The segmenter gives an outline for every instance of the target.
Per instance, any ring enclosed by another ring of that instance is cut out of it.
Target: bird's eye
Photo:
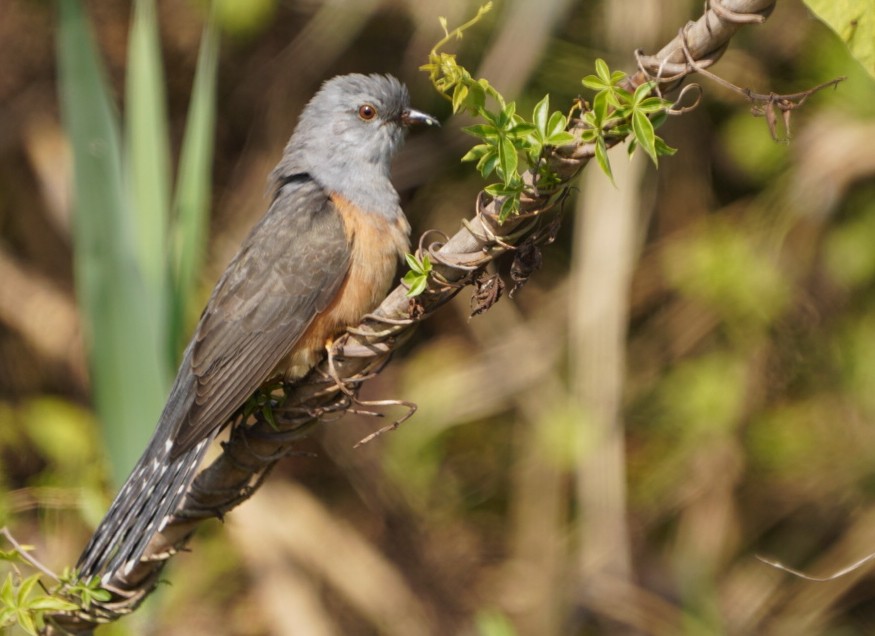
[[[360,106],[358,110],[358,116],[364,121],[370,121],[374,119],[377,115],[377,109],[372,105],[367,103]]]

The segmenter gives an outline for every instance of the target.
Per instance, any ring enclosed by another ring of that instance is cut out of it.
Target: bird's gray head
[[[398,197],[389,180],[389,171],[392,158],[402,145],[407,127],[412,124],[438,125],[434,118],[411,108],[408,90],[400,81],[389,75],[350,74],[336,77],[326,81],[304,109],[294,132],[285,150],[283,159],[274,172],[274,179],[280,179],[296,172],[307,172],[328,191],[338,193],[358,205],[377,212],[392,215],[397,211]]]

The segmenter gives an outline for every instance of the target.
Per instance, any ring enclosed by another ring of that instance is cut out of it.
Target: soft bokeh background
[[[796,92],[839,75],[850,76],[837,90],[816,95],[793,118],[793,141],[777,144],[740,97],[704,79],[703,105],[661,129],[679,152],[659,168],[615,154],[616,189],[593,167],[586,169],[556,244],[545,250],[544,267],[518,295],[471,320],[466,292],[422,328],[415,339],[366,390],[368,396],[416,401],[420,411],[400,429],[354,451],[352,445],[380,423],[351,416],[326,425],[276,471],[267,485],[222,524],[210,522],[165,573],[170,582],[139,612],[106,633],[287,635],[378,634],[871,634],[875,625],[870,565],[828,583],[797,579],[755,560],[759,553],[822,576],[875,552],[875,112],[875,87],[833,36],[795,0],[782,0],[766,26],[743,30],[715,70],[727,80],[762,91]],[[85,355],[73,292],[69,157],[59,119],[54,52],[55,4],[30,0],[0,0],[0,519],[54,568],[71,564],[112,495],[109,465],[91,402]],[[199,306],[249,226],[266,208],[265,183],[304,103],[323,79],[342,72],[392,72],[408,82],[416,106],[446,119],[449,110],[416,69],[440,34],[438,15],[457,25],[475,11],[476,3],[461,1],[222,0],[223,29],[210,241]],[[506,0],[459,45],[462,61],[528,110],[547,91],[554,105],[571,103],[597,56],[630,71],[635,47],[653,51],[702,10],[700,0]],[[412,136],[394,174],[415,230],[457,231],[482,182],[459,158],[471,142],[452,119],[439,131]],[[204,16],[200,2],[158,2],[173,148],[178,151]],[[103,0],[87,4],[117,95],[122,95],[129,16],[128,4]]]

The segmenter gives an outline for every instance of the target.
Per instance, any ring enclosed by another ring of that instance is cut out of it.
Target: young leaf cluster
[[[412,297],[418,296],[426,289],[429,275],[432,270],[432,266],[429,256],[425,253],[421,260],[412,254],[406,254],[406,261],[410,269],[402,279],[404,284],[408,287],[407,296]]]
[[[9,573],[0,588],[0,628],[16,625],[28,634],[35,636],[41,632],[45,626],[44,614],[48,613],[77,610],[78,606],[68,601],[46,592],[39,586],[40,580],[40,574],[35,574],[21,580],[14,573]]]
[[[581,141],[595,143],[595,155],[600,168],[613,180],[612,172],[607,154],[607,139],[628,139],[628,151],[630,155],[640,146],[657,166],[658,156],[675,154],[676,149],[669,147],[655,132],[656,128],[663,123],[672,104],[667,100],[651,94],[656,82],[647,82],[641,85],[632,93],[620,86],[627,75],[621,71],[611,71],[604,59],[596,59],[596,74],[584,77],[582,82],[585,87],[596,91],[591,107],[582,114],[585,127]]]
[[[519,211],[520,197],[527,187],[521,173],[528,169],[537,170],[537,186],[542,189],[555,185],[556,178],[543,159],[546,148],[573,142],[573,136],[566,131],[567,117],[561,112],[549,113],[549,95],[536,105],[531,121],[518,114],[515,102],[509,102],[485,79],[473,78],[467,69],[457,63],[456,56],[439,50],[450,40],[461,38],[464,31],[478,22],[492,8],[489,3],[481,7],[473,19],[451,32],[447,30],[445,20],[440,20],[446,35],[430,52],[428,63],[421,67],[429,76],[436,89],[451,101],[454,113],[468,112],[483,122],[464,129],[480,141],[461,160],[475,162],[482,177],[498,176],[499,181],[484,188],[490,195],[501,200],[500,217],[502,221]]]
[[[501,181],[484,188],[491,196],[503,199],[500,214],[501,221],[518,211],[520,197],[527,188],[520,173],[521,169],[535,169],[538,175],[537,186],[548,189],[559,181],[543,159],[545,148],[553,146],[558,146],[572,142],[574,137],[566,131],[567,117],[561,112],[549,112],[549,94],[535,106],[531,120],[526,120],[516,112],[515,102],[501,103],[499,110],[493,111],[483,108],[479,114],[485,122],[468,127],[464,130],[481,141],[462,157],[462,161],[476,162],[476,167],[485,179],[495,173]]]
[[[503,221],[519,212],[522,194],[549,191],[560,182],[546,160],[548,149],[575,142],[575,138],[568,130],[568,116],[560,111],[550,111],[549,95],[539,100],[529,120],[519,113],[515,102],[509,102],[485,79],[472,77],[469,71],[458,63],[455,55],[441,50],[451,40],[462,38],[464,32],[482,19],[492,6],[491,2],[480,7],[475,17],[452,31],[448,30],[446,20],[439,19],[445,35],[430,52],[428,62],[420,68],[427,72],[436,90],[451,102],[454,113],[467,112],[480,121],[463,129],[479,141],[462,157],[462,161],[473,162],[484,179],[496,175],[499,181],[488,185],[483,189],[500,203],[499,221]],[[596,63],[596,74],[583,78],[583,86],[596,91],[592,106],[583,109],[581,116],[584,126],[581,141],[595,144],[595,155],[602,170],[613,180],[607,150],[611,140],[629,139],[629,154],[640,146],[656,164],[660,155],[670,155],[676,152],[654,133],[667,115],[671,102],[651,94],[656,84],[648,81],[631,93],[621,86],[626,74],[612,70],[600,58]],[[427,273],[413,269],[404,277],[410,288],[408,295],[417,296],[425,287]],[[522,175],[528,170],[534,171],[535,179],[527,182]]]
[[[112,597],[110,592],[101,587],[101,581],[99,577],[95,576],[86,581],[79,579],[78,574],[74,570],[66,569],[61,577],[62,588],[65,596],[76,601],[77,605],[82,609],[88,611],[94,602],[106,602],[110,601]]]
[[[7,550],[0,550],[0,561],[11,565],[12,572],[7,572],[0,589],[0,632],[6,633],[5,628],[16,626],[26,633],[36,635],[43,632],[46,624],[45,615],[63,612],[71,612],[83,609],[87,611],[94,602],[105,602],[111,599],[110,592],[102,588],[100,578],[95,576],[89,581],[80,580],[75,570],[66,568],[61,576],[57,578],[58,584],[49,589],[42,581],[42,574],[38,572],[26,577],[22,574],[20,566],[28,568],[33,564],[25,556],[25,552],[31,550],[32,546],[16,544],[14,548]]]

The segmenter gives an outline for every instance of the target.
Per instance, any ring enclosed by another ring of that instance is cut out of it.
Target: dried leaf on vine
[[[543,260],[540,248],[531,239],[524,242],[515,253],[514,259],[510,269],[510,276],[514,284],[513,288],[509,291],[509,297],[512,298],[516,292],[526,284],[530,276],[540,269]]]
[[[414,320],[420,320],[425,314],[425,309],[418,297],[413,297],[415,298],[410,298],[407,311],[408,317]]]
[[[470,317],[474,317],[486,311],[498,301],[505,287],[505,283],[497,273],[490,275],[483,270],[474,281],[475,291],[471,299],[471,312]]]

